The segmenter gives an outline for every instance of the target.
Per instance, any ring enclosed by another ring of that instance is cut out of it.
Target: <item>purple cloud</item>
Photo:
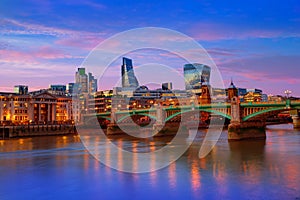
[[[192,35],[191,36],[197,40],[204,41],[224,40],[237,39],[260,38],[268,38],[289,37],[299,37],[300,35],[298,32],[292,32],[280,29],[249,28],[249,27],[234,26],[226,24],[199,22],[201,23],[197,23],[187,32]]]

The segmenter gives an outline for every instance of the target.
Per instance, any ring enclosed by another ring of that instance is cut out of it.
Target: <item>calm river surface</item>
[[[0,200],[36,199],[40,200],[75,199],[150,199],[154,200],[163,199],[261,199],[300,200],[300,131],[294,130],[291,124],[267,126],[267,141],[245,141],[227,143],[227,132],[223,132],[221,138],[211,153],[203,159],[199,159],[197,155],[203,138],[201,131],[195,142],[181,158],[169,166],[158,171],[144,174],[136,174],[124,173],[107,167],[95,160],[85,149],[78,136],[55,136],[5,140],[0,142]],[[124,145],[133,145],[130,141],[123,140]],[[157,146],[161,146],[161,142],[157,142]],[[156,145],[156,141],[152,145]]]

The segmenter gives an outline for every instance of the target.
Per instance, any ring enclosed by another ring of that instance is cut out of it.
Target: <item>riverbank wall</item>
[[[76,134],[76,130],[74,125],[27,125],[25,126],[4,126],[0,127],[0,139],[7,139],[12,138],[27,137],[42,136],[55,135],[59,135]]]

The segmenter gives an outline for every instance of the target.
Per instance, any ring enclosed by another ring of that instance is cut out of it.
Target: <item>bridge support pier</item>
[[[228,139],[229,141],[242,140],[261,139],[266,139],[266,135],[265,126],[266,128],[265,122],[261,121],[248,121],[250,122],[232,123],[228,126]]]
[[[118,125],[114,123],[111,123],[107,125],[107,130],[106,134],[108,135],[121,134],[122,132]]]
[[[295,129],[296,128],[299,129],[300,127],[300,117],[298,116],[294,116],[292,117],[293,121],[293,125]]]
[[[265,121],[243,121],[242,119],[242,115],[243,115],[238,97],[233,97],[231,100],[231,117],[232,115],[231,121],[228,127],[228,139],[229,141],[240,140],[261,139],[265,139],[266,137],[266,133],[265,128],[266,126]]]
[[[161,130],[163,130],[164,129],[165,125],[164,118],[165,120],[166,114],[163,110],[161,105],[159,104],[157,105],[156,106],[156,112],[157,118],[156,122],[153,126],[153,131],[155,135],[155,136],[159,136],[163,134],[162,132],[166,132]]]
[[[117,111],[114,109],[112,109],[111,114],[111,121],[107,126],[107,130],[106,134],[108,135],[121,134],[122,132],[118,125],[117,125],[116,121],[117,121],[115,112]]]

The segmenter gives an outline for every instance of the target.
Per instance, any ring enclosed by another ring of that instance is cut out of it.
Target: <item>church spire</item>
[[[236,87],[233,82],[233,79],[231,77],[231,82],[229,88],[236,88]]]

